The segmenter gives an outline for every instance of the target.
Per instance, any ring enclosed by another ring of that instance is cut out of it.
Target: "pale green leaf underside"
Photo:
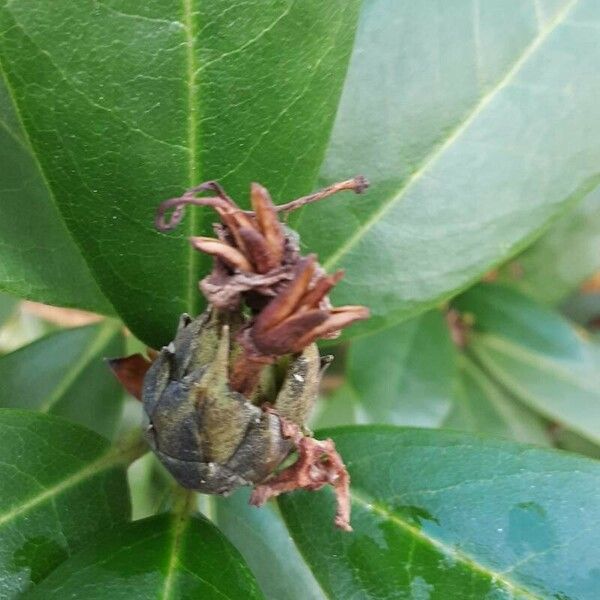
[[[124,352],[124,341],[120,325],[111,320],[99,324],[62,331],[51,334],[0,358],[0,407],[25,408],[58,415],[79,423],[109,438],[113,436],[121,416],[123,395],[121,386],[109,371],[104,359],[121,356]]]
[[[292,540],[275,504],[259,508],[249,505],[249,490],[242,490],[227,498],[206,497],[213,507],[211,514],[215,523],[240,552],[257,579],[264,594],[270,600],[327,600],[328,596],[321,588]]]
[[[587,0],[576,0],[502,3],[465,0],[444,3],[429,1],[416,3],[375,0],[364,3],[355,49],[321,179],[329,181],[360,171],[372,181],[372,188],[361,198],[340,198],[305,209],[298,223],[306,246],[318,251],[326,269],[343,268],[348,272],[334,297],[338,303],[367,304],[374,317],[352,329],[358,333],[391,325],[451,295],[527,244],[569,201],[590,191],[598,182],[600,158],[600,97],[598,29],[600,25],[600,4]]]

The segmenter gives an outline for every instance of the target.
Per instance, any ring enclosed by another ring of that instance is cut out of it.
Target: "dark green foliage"
[[[267,598],[271,600],[388,599],[435,600],[597,600],[600,587],[600,355],[598,287],[577,288],[600,267],[598,239],[600,163],[600,3],[581,0],[537,0],[533,2],[353,0],[248,2],[179,0],[0,1],[0,342],[28,324],[17,310],[17,297],[111,315],[99,324],[55,332],[0,358],[0,598],[17,598]],[[332,350],[335,355],[314,420],[335,442],[352,475],[353,534],[334,530],[332,490],[289,494],[261,509],[248,506],[246,488],[227,498],[183,493],[139,438],[140,404],[124,397],[102,359],[169,343],[183,310],[198,316],[204,304],[196,282],[208,271],[209,261],[188,246],[186,236],[212,234],[213,213],[191,208],[176,233],[157,233],[152,222],[157,203],[207,179],[217,179],[246,208],[251,180],[264,184],[278,204],[361,173],[372,185],[366,195],[343,194],[293,213],[288,223],[301,234],[301,253],[316,252],[329,273],[342,267],[347,273],[332,297],[333,304],[367,304],[373,317],[352,328]],[[477,282],[494,267],[499,284]]]

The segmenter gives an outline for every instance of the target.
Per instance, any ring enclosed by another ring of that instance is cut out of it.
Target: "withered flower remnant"
[[[316,275],[317,264],[315,256],[311,255],[300,259],[296,264],[294,278],[258,314],[248,328],[243,331],[240,340],[250,356],[276,356],[298,352],[318,339],[337,335],[342,328],[354,322],[368,317],[367,308],[360,306],[345,306],[337,308],[330,307],[327,294],[342,277],[344,272],[339,271],[332,275]]]
[[[286,285],[295,276],[296,266],[301,259],[297,234],[281,224],[276,214],[288,212],[348,189],[361,194],[369,185],[362,176],[329,186],[318,192],[279,206],[274,205],[267,190],[256,182],[251,185],[251,203],[253,211],[242,211],[216,182],[207,182],[189,190],[183,196],[162,202],[157,211],[156,226],[160,231],[168,231],[177,226],[183,217],[185,205],[211,206],[218,214],[222,222],[214,226],[217,239],[206,237],[193,237],[189,239],[193,247],[214,257],[213,271],[199,284],[210,305],[220,309],[235,310],[244,302],[253,309],[260,309]],[[212,197],[197,197],[202,192],[216,192]],[[316,264],[315,276],[324,275],[323,269]],[[165,218],[168,210],[172,210],[169,221]]]
[[[325,364],[314,343],[318,338],[335,337],[342,328],[369,316],[365,306],[332,307],[327,295],[344,273],[326,274],[313,255],[301,257],[298,236],[279,221],[277,213],[289,211],[347,189],[361,193],[368,185],[362,176],[327,187],[316,193],[276,207],[265,188],[255,183],[251,187],[252,211],[241,210],[216,182],[206,182],[186,192],[183,196],[162,202],[157,211],[156,227],[166,232],[181,222],[186,204],[212,207],[221,219],[214,227],[217,238],[193,237],[189,241],[195,249],[213,256],[213,271],[199,283],[209,303],[206,311],[194,320],[183,314],[175,340],[154,356],[152,364],[138,355],[109,362],[121,382],[143,402],[148,424],[145,435],[152,449],[181,485],[207,493],[226,494],[242,484],[256,486],[250,502],[259,506],[272,496],[299,488],[314,490],[332,484],[337,498],[336,526],[350,531],[349,476],[331,440],[317,441],[305,429],[305,420],[317,396],[320,377]],[[291,452],[297,453],[296,462],[283,470],[278,468]],[[208,198],[197,196],[209,192]]]

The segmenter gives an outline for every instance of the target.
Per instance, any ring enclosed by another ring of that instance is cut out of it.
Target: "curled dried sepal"
[[[138,353],[127,357],[108,359],[106,361],[113,373],[129,394],[141,401],[142,395],[143,380],[146,373],[151,366],[151,362]]]
[[[318,490],[327,485],[332,485],[335,492],[337,504],[335,520],[335,525],[339,528],[346,531],[352,531],[350,524],[350,477],[344,464],[331,439],[321,441],[304,435],[299,427],[294,423],[279,416],[283,436],[293,441],[298,455],[297,460],[291,465],[269,480],[256,486],[250,498],[250,504],[260,506],[270,499],[284,493],[299,489],[314,491]]]

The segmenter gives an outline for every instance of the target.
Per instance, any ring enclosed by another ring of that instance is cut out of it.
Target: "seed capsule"
[[[255,486],[250,503],[260,505],[272,497],[299,488],[316,490],[328,484],[335,488],[337,499],[336,526],[350,531],[349,475],[331,440],[317,441],[305,429],[305,422],[317,396],[323,362],[314,343],[319,338],[336,336],[342,328],[369,316],[367,308],[360,306],[332,307],[327,295],[344,273],[326,274],[313,255],[301,257],[298,236],[279,222],[277,212],[294,209],[344,190],[364,191],[368,183],[360,176],[276,208],[266,189],[256,183],[251,186],[251,201],[254,211],[242,211],[216,182],[206,182],[175,199],[164,201],[157,210],[156,227],[164,232],[173,228],[182,220],[184,207],[189,204],[213,207],[222,221],[214,227],[218,238],[192,237],[189,242],[197,250],[214,256],[213,270],[199,285],[208,301],[208,309],[195,319],[183,314],[174,340],[153,356],[152,364],[139,355],[110,361],[113,371],[131,393],[142,399],[146,421],[145,436],[154,453],[182,486],[210,494],[227,494],[242,485]],[[293,451],[297,456],[293,464],[282,470],[281,465]],[[197,197],[206,191],[216,194],[210,197]],[[164,217],[171,210],[170,221]]]

